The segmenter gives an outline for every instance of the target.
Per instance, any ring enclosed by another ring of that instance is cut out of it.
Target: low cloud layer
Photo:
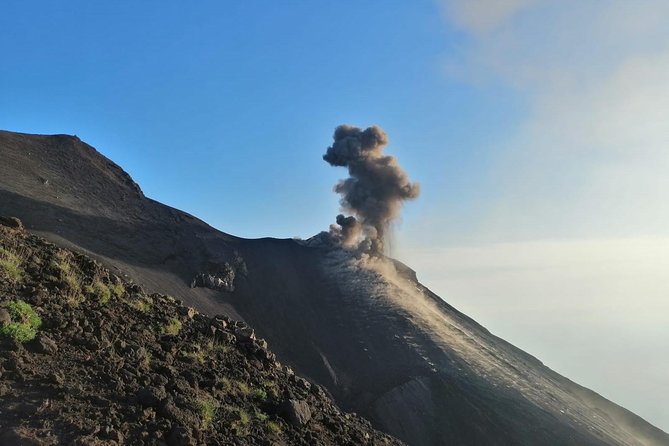
[[[385,241],[391,222],[397,218],[404,201],[414,199],[419,195],[419,184],[410,182],[407,175],[399,165],[396,158],[382,153],[388,142],[386,133],[378,126],[369,127],[364,130],[350,125],[340,125],[335,130],[333,143],[322,158],[332,166],[348,168],[349,178],[339,181],[333,190],[342,196],[340,202],[343,211],[352,215],[347,217],[342,214],[337,216],[336,225],[331,226],[330,232],[341,245],[347,247],[358,247],[364,250],[379,253],[384,251]]]

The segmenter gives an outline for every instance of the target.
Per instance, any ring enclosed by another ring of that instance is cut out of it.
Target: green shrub
[[[250,423],[251,419],[251,416],[244,410],[239,409],[239,420],[242,425],[246,425]]]
[[[248,385],[244,382],[240,381],[236,381],[236,387],[238,391],[241,395],[248,396],[250,393],[250,389]]]
[[[200,413],[200,418],[202,429],[207,430],[211,426],[215,418],[218,409],[218,405],[217,401],[212,398],[203,398],[198,401],[198,405]]]
[[[15,300],[10,302],[5,306],[11,317],[12,322],[3,324],[0,328],[0,335],[12,338],[22,342],[30,341],[35,338],[38,329],[42,323],[41,319],[29,304],[21,300]]]
[[[267,420],[267,426],[270,431],[277,434],[282,432],[282,430],[281,425],[277,422],[269,420],[268,422]]]
[[[82,287],[77,270],[71,263],[67,252],[60,250],[50,262],[51,269],[57,271],[60,279],[67,285],[68,289],[66,297],[68,303],[74,307],[77,307],[83,300],[83,296],[81,295]]]
[[[270,396],[276,400],[279,396],[280,390],[278,385],[277,382],[270,380],[263,380],[262,382],[263,388],[266,392],[266,396]]]
[[[258,388],[253,390],[252,395],[253,398],[260,401],[265,401],[267,398],[267,392],[263,389]]]
[[[102,304],[106,304],[110,301],[112,292],[109,287],[99,280],[95,280],[92,284],[86,287],[86,291],[90,294],[95,295]]]
[[[193,362],[196,362],[200,364],[204,364],[206,360],[206,355],[204,351],[199,348],[191,352],[183,350],[180,351],[180,353],[183,358],[187,358]]]
[[[180,332],[182,328],[182,324],[180,320],[176,318],[171,318],[170,321],[161,328],[161,333],[164,334],[172,335],[176,335]]]
[[[10,282],[15,283],[19,282],[22,278],[23,274],[23,270],[21,267],[21,260],[18,255],[4,248],[0,247],[0,270],[3,274]]]
[[[151,302],[141,296],[139,296],[127,301],[129,306],[142,313],[147,313],[151,306]]]
[[[117,283],[108,285],[108,287],[113,294],[118,298],[120,298],[125,292],[125,288],[123,284],[124,283],[118,282]]]

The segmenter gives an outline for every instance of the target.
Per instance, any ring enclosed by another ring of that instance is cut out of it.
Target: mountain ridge
[[[495,336],[421,285],[415,278],[378,272],[389,265],[374,265],[349,252],[309,246],[291,239],[243,239],[226,234],[187,214],[147,198],[112,167],[97,179],[89,172],[108,162],[121,169],[75,137],[54,137],[0,132],[0,153],[6,174],[0,180],[0,214],[19,216],[29,228],[55,242],[87,252],[151,290],[181,296],[188,304],[213,314],[224,313],[253,325],[273,346],[280,359],[329,389],[338,403],[371,419],[376,426],[412,444],[507,444],[658,445],[669,444],[669,436],[644,420],[548,369],[539,360]],[[234,284],[233,289],[189,287],[198,274]],[[51,164],[34,162],[34,152]]]
[[[71,253],[24,231],[19,220],[0,217],[0,259],[14,263],[9,275],[4,262],[0,268],[0,311],[2,315],[0,347],[4,354],[0,357],[0,443],[15,445],[85,444],[90,445],[148,444],[178,446],[205,444],[349,445],[356,442],[372,445],[401,444],[397,440],[371,429],[368,421],[335,408],[323,389],[295,375],[290,368],[279,364],[263,339],[256,338],[253,328],[222,315],[206,316],[166,295],[144,293],[141,287],[118,278],[84,255]],[[31,324],[33,333],[3,330],[9,324]]]

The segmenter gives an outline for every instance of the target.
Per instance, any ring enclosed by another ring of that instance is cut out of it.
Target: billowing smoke
[[[353,216],[337,215],[336,225],[331,226],[331,234],[342,246],[355,247],[379,253],[384,251],[384,238],[387,234],[392,221],[397,218],[403,202],[410,199],[415,199],[419,194],[419,184],[410,182],[407,175],[400,167],[395,157],[382,154],[388,142],[385,132],[379,126],[373,126],[363,130],[354,126],[340,125],[335,130],[333,143],[322,158],[333,166],[348,167],[349,178],[339,181],[333,189],[342,196],[340,202],[343,210]]]

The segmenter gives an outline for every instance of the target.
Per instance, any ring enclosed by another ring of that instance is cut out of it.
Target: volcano
[[[413,445],[669,445],[669,436],[636,415],[545,367],[539,360],[494,335],[422,285],[413,270],[399,262],[382,256],[367,257],[330,245],[322,235],[304,241],[288,239],[244,239],[221,232],[193,216],[150,199],[123,169],[74,136],[60,135],[47,136],[0,132],[0,215],[19,217],[30,231],[59,245],[97,259],[115,274],[130,279],[148,291],[174,296],[207,314],[223,314],[252,326],[282,361],[327,390],[341,407],[367,417],[375,427]]]

